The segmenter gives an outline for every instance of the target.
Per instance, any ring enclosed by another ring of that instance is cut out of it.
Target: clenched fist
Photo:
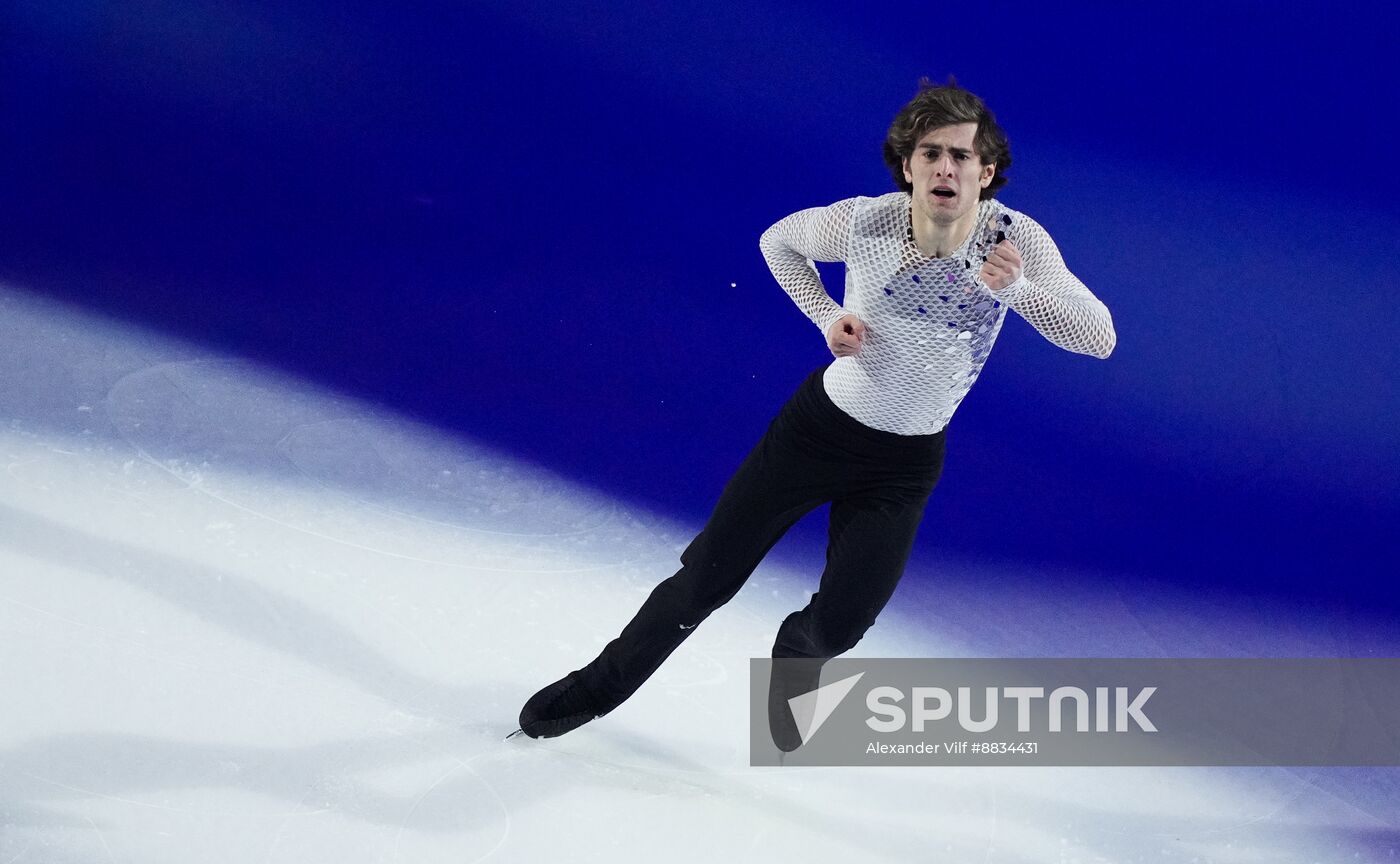
[[[828,334],[828,345],[834,356],[839,357],[851,356],[859,352],[865,336],[866,326],[857,316],[848,314],[840,318],[832,325]]]
[[[1021,276],[1023,263],[1019,251],[1013,242],[1008,238],[996,243],[980,271],[980,280],[993,292],[1001,290],[1011,285]]]

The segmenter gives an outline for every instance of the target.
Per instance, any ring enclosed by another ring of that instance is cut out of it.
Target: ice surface
[[[1399,783],[1394,769],[760,769],[747,766],[747,658],[763,656],[782,617],[804,603],[818,576],[766,561],[738,597],[706,623],[634,698],[606,718],[558,740],[504,739],[525,697],[588,658],[619,630],[699,527],[628,509],[571,479],[247,362],[114,323],[13,289],[0,289],[0,684],[6,697],[0,733],[0,862],[518,862],[563,861],[1331,862],[1396,860]],[[1397,643],[1380,625],[1338,609],[1257,605],[1244,609],[1146,584],[1109,593],[1063,574],[1006,573],[940,561],[937,580],[908,580],[855,656],[1394,656]]]

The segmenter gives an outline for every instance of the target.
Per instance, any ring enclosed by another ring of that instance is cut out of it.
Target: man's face
[[[977,128],[977,123],[963,123],[935,128],[920,138],[911,157],[904,160],[904,177],[913,185],[912,194],[915,210],[938,224],[951,224],[977,208],[981,190],[989,184],[995,172],[995,165],[982,165],[972,146]]]

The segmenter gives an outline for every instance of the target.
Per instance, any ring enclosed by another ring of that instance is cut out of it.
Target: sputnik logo
[[[812,738],[846,697],[865,673],[862,672],[789,699],[788,704],[804,745]]]

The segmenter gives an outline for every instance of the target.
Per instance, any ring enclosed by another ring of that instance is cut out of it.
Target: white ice
[[[618,631],[700,527],[627,508],[570,478],[260,366],[8,288],[0,289],[0,687],[0,864],[103,862],[687,862],[1337,862],[1398,860],[1396,769],[1202,768],[755,768],[748,766],[748,658],[764,656],[779,620],[806,602],[818,576],[770,557],[734,601],[710,618],[633,699],[608,716],[558,740],[503,739],[530,693],[588,659]],[[1119,590],[1088,588],[1072,574],[997,573],[977,564],[914,559],[896,600],[851,656],[1395,656],[1397,644],[1378,624],[1336,608],[1258,602],[1247,607],[1118,578]]]

